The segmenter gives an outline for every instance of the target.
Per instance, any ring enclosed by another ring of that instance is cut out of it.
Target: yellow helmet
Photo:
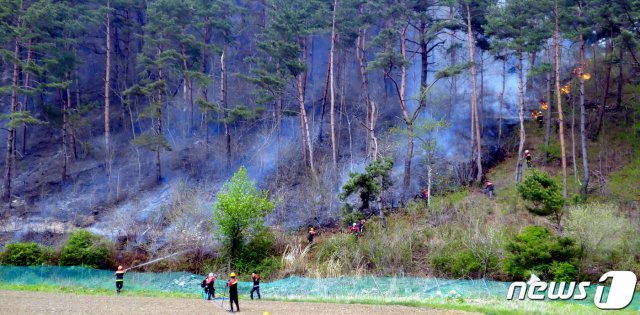
[[[270,315],[270,313],[268,312],[264,312],[263,315]]]
[[[236,277],[236,275],[233,271],[230,275],[230,277]]]

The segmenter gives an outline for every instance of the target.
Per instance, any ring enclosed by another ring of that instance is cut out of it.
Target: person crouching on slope
[[[119,266],[116,272],[115,271],[116,283],[116,288],[117,294],[121,294],[120,293],[123,287],[124,275],[126,272],[123,267],[124,266]]]
[[[229,289],[230,312],[233,312],[233,304],[235,301],[237,311],[239,312],[238,295],[238,282],[236,278],[236,275],[233,271],[230,275],[230,279],[227,285]]]

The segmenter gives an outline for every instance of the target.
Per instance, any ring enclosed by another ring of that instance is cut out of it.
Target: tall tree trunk
[[[583,201],[586,201],[588,191],[589,177],[590,179],[588,160],[585,114],[585,102],[584,98],[585,90],[584,79],[585,55],[585,43],[581,32],[580,35],[580,74],[579,72],[580,88],[579,102],[580,108],[580,126],[581,148],[583,167],[583,177],[581,193]],[[582,2],[580,2],[580,16],[582,16]]]
[[[477,151],[476,153],[477,171],[476,182],[481,182],[483,174],[482,165],[481,138],[481,134],[478,113],[477,95],[476,86],[476,76],[475,53],[475,44],[474,37],[471,26],[471,21],[470,6],[468,2],[466,5],[467,12],[467,28],[469,52],[471,64],[471,75],[472,87],[471,106],[475,120],[474,124],[475,132],[475,139]]]
[[[606,103],[608,96],[610,84],[612,65],[610,62],[607,62],[607,68],[605,76],[605,84],[603,93],[602,98],[601,106],[599,110],[597,123],[595,132],[594,133],[592,139],[597,139],[602,128],[603,124],[605,111],[606,107]],[[614,47],[613,30],[610,31],[610,36],[607,55],[610,57],[613,53]]]
[[[189,103],[189,107],[188,132],[186,133],[190,133],[194,126],[194,107],[193,96],[192,79],[188,75],[189,70],[187,60],[186,49],[185,45],[181,45],[181,56],[183,64],[184,74],[184,86],[183,90],[184,94],[185,106]]]
[[[622,103],[622,99],[624,80],[623,72],[624,50],[622,45],[620,45],[619,50],[619,55],[618,70],[619,74],[617,82],[617,87],[616,108],[620,110]]]
[[[323,141],[323,131],[326,108],[326,105],[329,93],[329,88],[331,69],[331,63],[327,63],[327,73],[324,86],[322,102],[321,115],[319,127],[319,130],[318,139],[321,144]]]
[[[10,202],[11,196],[12,166],[13,166],[14,156],[15,128],[10,127],[8,131],[7,140],[7,148],[5,164],[5,169],[3,191],[2,197],[4,202]],[[18,38],[15,39],[14,54],[15,61],[14,62],[12,84],[13,88],[11,92],[11,112],[12,114],[16,112],[18,108],[18,98],[19,78],[20,68],[19,64],[20,58],[20,44]],[[21,17],[19,17],[17,26],[21,27]],[[22,11],[22,1],[20,7],[20,11]]]
[[[428,75],[428,50],[427,43],[425,39],[426,29],[426,22],[421,20],[419,27],[419,43],[421,59],[421,66],[420,75],[421,73],[420,82],[420,89],[426,89],[427,85]],[[424,97],[420,97],[420,107],[424,107],[426,104],[426,100]]]
[[[110,133],[110,97],[111,69],[111,46],[110,13],[110,0],[107,0],[106,25],[105,34],[106,32],[106,53],[105,76],[105,97],[104,120],[104,128],[105,146],[105,150],[107,158],[107,170],[108,174],[111,174],[111,156]]]
[[[68,115],[69,107],[69,99],[71,95],[69,87],[66,90],[67,101],[62,97],[62,112],[63,116],[62,135],[63,164],[62,171],[62,183],[66,180],[67,176],[68,160],[68,141],[67,136],[68,138],[69,119]],[[65,75],[65,79],[69,80],[68,71]]]
[[[366,72],[366,27],[359,30],[359,35],[356,41],[356,58],[358,62],[364,100],[367,107],[367,120],[366,124],[369,135],[369,156],[373,162],[377,159],[377,139],[375,133],[375,129],[377,117],[377,109],[370,97],[368,80]],[[360,12],[363,13],[363,8],[361,7]]]
[[[519,119],[520,123],[519,138],[518,155],[516,169],[516,174],[515,178],[516,184],[520,182],[522,176],[523,158],[523,153],[526,136],[525,132],[524,123],[524,93],[523,54],[522,50],[517,51],[518,66],[518,75],[519,109]]]
[[[227,111],[226,102],[226,64],[225,60],[226,44],[226,38],[224,39],[223,50],[220,59],[221,64],[220,87],[220,101],[223,112],[223,121],[225,140],[226,162],[226,174],[230,174],[231,170],[231,138],[229,124],[227,120],[228,115]]]
[[[201,59],[202,61],[201,66],[201,72],[203,76],[207,77],[207,47],[210,41],[209,28],[204,28],[204,44],[201,48]],[[209,108],[204,108],[205,140],[205,159],[208,160],[209,158]],[[203,101],[208,104],[208,86],[204,85],[201,90]],[[208,23],[208,16],[204,18]]]
[[[157,137],[161,137],[162,135],[162,90],[158,94],[158,102],[159,104],[157,110],[157,117],[156,128],[155,132]],[[161,152],[162,148],[158,145],[156,148],[156,162],[155,160],[156,168],[156,184],[160,184],[162,180],[161,161]],[[164,80],[163,71],[159,69],[159,80]],[[160,49],[160,55],[162,52]]]
[[[331,43],[329,63],[330,75],[330,120],[331,138],[332,156],[333,176],[335,185],[339,184],[338,183],[337,178],[337,146],[335,134],[335,90],[334,55],[336,34],[335,30],[336,24],[336,14],[338,2],[337,0],[334,0],[333,14],[332,21]]]
[[[502,80],[501,91],[499,95],[499,112],[498,139],[498,146],[501,146],[502,142],[502,134],[503,116],[503,112],[504,96],[506,84],[506,65],[508,57],[505,54],[502,64]]]
[[[74,160],[77,160],[77,153],[75,139],[75,133],[73,127],[71,123],[70,115],[73,109],[72,100],[72,95],[71,88],[67,87],[66,91],[67,99],[67,126],[69,134],[69,138],[71,149],[73,156]]]
[[[26,124],[22,129],[22,156],[26,155],[27,130]],[[24,81],[23,84],[25,91],[28,91],[30,88],[30,77],[31,71],[25,71]],[[27,50],[27,64],[31,63],[32,55],[32,39],[29,39]],[[28,112],[29,110],[28,105],[29,107],[29,95],[25,93],[23,103],[23,110]]]
[[[304,156],[307,160],[311,172],[315,177],[315,168],[314,164],[312,143],[310,135],[309,128],[305,105],[305,95],[307,75],[306,71],[297,76],[297,80],[298,98],[301,123],[301,136]],[[302,53],[302,62],[306,64],[307,62],[307,46],[306,37],[300,39],[299,43]]]
[[[548,108],[545,114],[546,125],[545,128],[545,139],[544,137],[545,145],[548,147],[550,143],[551,131],[551,114],[553,106],[551,87],[551,72],[547,70],[546,75],[546,100]],[[546,48],[547,52],[548,62],[550,63],[552,59],[551,54],[551,49],[548,44]],[[548,150],[545,154],[545,160],[548,160],[549,156]]]
[[[555,23],[554,38],[554,49],[555,79],[556,91],[555,91],[557,100],[558,114],[559,132],[561,151],[561,157],[563,181],[563,197],[567,198],[567,185],[566,154],[564,136],[564,124],[562,106],[562,98],[560,90],[560,40],[558,20],[559,11],[558,10],[558,0],[554,0]]]
[[[405,95],[406,95],[407,66],[406,43],[406,34],[407,28],[405,25],[401,30],[401,38],[400,42],[401,48],[401,54],[403,62],[401,66],[401,83],[398,92],[399,99],[404,121],[407,126],[408,139],[407,148],[404,161],[403,192],[403,201],[409,196],[409,192],[411,179],[411,168],[413,151],[414,139],[413,121],[410,117],[408,112]]]

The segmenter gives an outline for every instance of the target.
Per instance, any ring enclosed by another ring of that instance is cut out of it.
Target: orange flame
[[[586,81],[588,81],[591,77],[592,76],[588,73],[584,73],[583,75],[583,79]]]
[[[565,95],[570,93],[571,87],[571,82],[568,83],[561,87],[561,89],[560,89],[562,94],[566,94]]]
[[[548,110],[549,106],[548,103],[544,102],[546,101],[541,101],[540,106],[542,110]]]

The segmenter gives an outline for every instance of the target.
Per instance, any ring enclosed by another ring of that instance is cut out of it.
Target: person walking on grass
[[[253,295],[255,291],[257,294],[258,299],[261,299],[260,290],[260,276],[254,271],[252,274],[253,287],[252,288],[250,292],[250,297],[252,301],[253,299]]]
[[[236,279],[236,275],[233,271],[230,275],[230,279],[231,278],[227,284],[227,286],[229,289],[229,294],[230,312],[234,312],[233,307],[234,301],[236,306],[237,312],[239,312],[240,311],[238,301],[238,280]]]
[[[116,291],[119,295],[123,287],[124,275],[126,272],[123,267],[124,266],[118,266],[118,268],[116,272],[115,271],[116,283]]]
[[[215,298],[215,290],[214,286],[215,282],[215,278],[213,273],[209,273],[208,278],[204,279],[201,285],[204,289],[207,301],[208,300],[216,299]]]

